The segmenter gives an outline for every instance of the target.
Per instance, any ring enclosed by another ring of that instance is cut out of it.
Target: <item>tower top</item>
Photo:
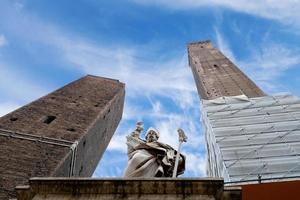
[[[210,40],[205,40],[203,41],[191,42],[188,44],[188,48],[191,49],[195,49],[200,48],[200,49],[204,48],[209,49],[213,48],[213,46]]]

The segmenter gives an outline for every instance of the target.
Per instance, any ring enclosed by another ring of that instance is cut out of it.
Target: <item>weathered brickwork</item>
[[[125,91],[124,84],[116,80],[92,76],[88,75],[21,108],[0,118],[0,197],[4,198],[13,197],[15,194],[14,189],[16,185],[25,185],[30,177],[59,176],[91,176],[96,167],[114,132],[122,116]]]
[[[224,96],[230,96],[245,95],[249,97],[254,97],[265,96],[264,92],[252,81],[236,66],[226,57],[217,49],[213,47],[210,41],[205,41],[201,42],[197,42],[188,44],[189,64],[192,69],[198,92],[201,98],[206,99],[213,99]]]

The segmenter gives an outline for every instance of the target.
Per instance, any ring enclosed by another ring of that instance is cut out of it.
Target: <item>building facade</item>
[[[62,177],[77,176],[86,177],[92,175],[118,124],[122,116],[125,91],[124,84],[116,80],[104,78],[88,75],[57,90],[0,118],[0,198],[6,198],[15,196],[14,188],[18,185],[25,185],[30,177],[45,177],[58,176]]]

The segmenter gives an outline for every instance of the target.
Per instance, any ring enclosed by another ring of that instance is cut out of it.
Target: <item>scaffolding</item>
[[[207,145],[208,160],[207,161],[207,174],[210,176],[223,177],[226,182],[244,182],[256,180],[264,180],[281,179],[296,177],[300,177],[300,98],[289,94],[284,95],[249,98],[243,95],[231,97],[222,97],[212,100],[202,100],[201,104],[202,120],[205,130],[205,137]]]

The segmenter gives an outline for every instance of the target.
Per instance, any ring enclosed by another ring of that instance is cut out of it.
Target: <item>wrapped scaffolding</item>
[[[207,146],[208,159],[207,164],[207,172],[209,176],[224,177],[225,182],[245,182],[280,179],[287,179],[295,177],[300,177],[300,102],[299,98],[292,95],[264,96],[262,97],[249,98],[243,95],[230,97],[222,97],[212,100],[202,100],[201,105],[202,119],[205,129],[205,135]]]

